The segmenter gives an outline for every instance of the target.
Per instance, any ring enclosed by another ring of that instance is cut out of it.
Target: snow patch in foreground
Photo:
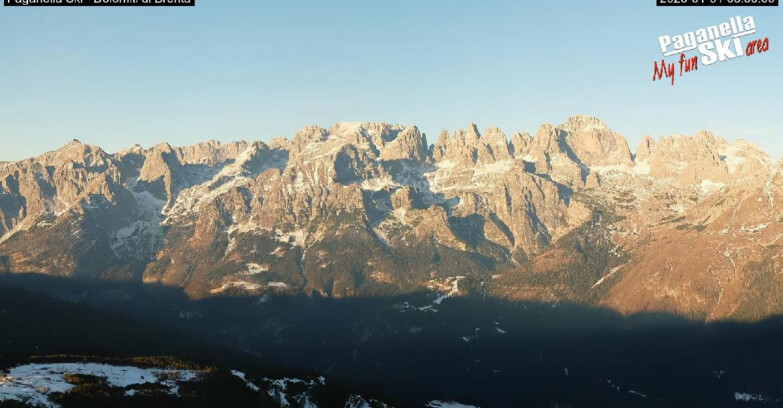
[[[435,400],[428,403],[426,407],[429,408],[480,408],[473,405],[467,405],[451,401],[449,402]]]
[[[89,363],[57,363],[55,364],[31,364],[18,366],[0,373],[0,402],[7,401],[18,401],[32,405],[56,408],[58,405],[49,399],[49,395],[56,393],[64,393],[69,391],[74,387],[63,378],[65,374],[80,375],[89,375],[105,379],[111,387],[125,388],[129,386],[150,383],[158,383],[165,387],[170,394],[176,395],[180,391],[177,382],[190,382],[198,378],[198,371],[186,370],[151,368],[141,368],[130,366],[116,366],[107,364]]]
[[[770,400],[763,395],[758,394],[754,394],[739,392],[735,392],[734,395],[735,400],[739,401],[748,402],[767,402]]]
[[[256,392],[260,392],[260,387],[259,387],[247,379],[245,373],[241,372],[237,370],[231,370],[232,375],[239,378],[244,382],[247,387]]]

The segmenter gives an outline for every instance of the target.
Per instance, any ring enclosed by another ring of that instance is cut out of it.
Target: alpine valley
[[[309,125],[290,139],[225,143],[212,141],[180,148],[164,143],[147,149],[137,145],[112,154],[75,140],[58,149],[27,160],[0,163],[0,274],[5,288],[21,300],[4,295],[2,327],[23,327],[5,313],[35,291],[54,302],[101,310],[103,320],[130,319],[185,334],[251,356],[359,388],[359,393],[396,406],[448,406],[450,400],[482,406],[722,406],[781,402],[783,377],[748,361],[783,362],[775,342],[782,330],[775,316],[783,311],[783,165],[742,139],[731,143],[704,130],[692,136],[645,137],[633,153],[624,138],[597,118],[577,114],[558,126],[542,124],[534,135],[468,126],[451,134],[444,131],[431,143],[417,127],[377,123],[339,123],[327,129]],[[90,351],[46,347],[27,337],[14,356]],[[286,401],[284,386],[278,406],[307,406],[308,398]],[[134,354],[201,356],[145,349]],[[734,352],[737,341],[753,341],[744,354]],[[21,341],[9,328],[7,341]]]

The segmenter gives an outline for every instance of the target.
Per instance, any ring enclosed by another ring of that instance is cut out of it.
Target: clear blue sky
[[[533,133],[542,122],[561,123],[572,114],[585,113],[599,117],[628,139],[633,149],[644,134],[657,136],[708,129],[729,139],[743,138],[756,142],[776,158],[783,156],[782,56],[778,44],[783,44],[783,20],[779,7],[740,8],[732,7],[696,8],[654,7],[654,0],[422,1],[323,1],[198,0],[196,8],[0,8],[0,160],[22,159],[62,145],[73,138],[114,151],[138,142],[147,147],[164,140],[179,146],[205,140],[263,140],[290,135],[311,122],[325,127],[339,121],[381,121],[418,125],[433,142],[442,128],[454,130],[474,121],[482,128],[498,125],[508,135],[521,130]],[[761,36],[770,37],[770,52],[703,67],[697,72],[676,80],[675,86],[652,81],[653,61],[662,59],[657,42],[659,35],[680,33],[719,23],[737,14],[754,16]]]

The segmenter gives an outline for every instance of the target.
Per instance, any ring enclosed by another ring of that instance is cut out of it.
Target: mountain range
[[[498,127],[482,131],[474,124],[450,134],[443,130],[432,145],[418,127],[376,123],[340,123],[328,128],[307,126],[290,139],[224,143],[212,141],[180,148],[163,143],[147,149],[136,145],[113,154],[75,140],[58,149],[30,159],[0,163],[0,272],[117,280],[181,287],[191,298],[293,294],[333,298],[391,296],[423,290],[436,291],[443,297],[464,295],[550,302],[573,302],[606,307],[628,314],[645,311],[667,311],[702,320],[732,319],[757,320],[783,311],[780,239],[783,235],[783,166],[750,142],[738,140],[731,143],[704,130],[691,136],[677,134],[655,140],[646,136],[633,153],[625,139],[597,118],[577,114],[560,125],[542,124],[534,134],[516,133],[509,138]]]

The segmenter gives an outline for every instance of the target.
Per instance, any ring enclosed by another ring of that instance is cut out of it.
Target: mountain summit
[[[339,123],[327,129],[309,125],[290,139],[261,142],[207,142],[185,147],[160,144],[146,150],[137,145],[113,154],[77,141],[29,160],[0,164],[0,270],[178,285],[194,297],[282,292],[335,297],[380,296],[423,290],[446,290],[453,294],[480,293],[504,298],[580,302],[608,306],[626,313],[648,310],[665,310],[705,319],[732,317],[756,319],[782,310],[783,302],[773,289],[783,282],[780,261],[783,211],[781,165],[745,140],[730,143],[707,132],[643,140],[633,156],[625,139],[598,119],[578,114],[559,126],[544,124],[534,134],[505,135],[498,127],[481,130],[474,124],[452,133],[443,130],[432,145],[417,127],[377,123]]]

